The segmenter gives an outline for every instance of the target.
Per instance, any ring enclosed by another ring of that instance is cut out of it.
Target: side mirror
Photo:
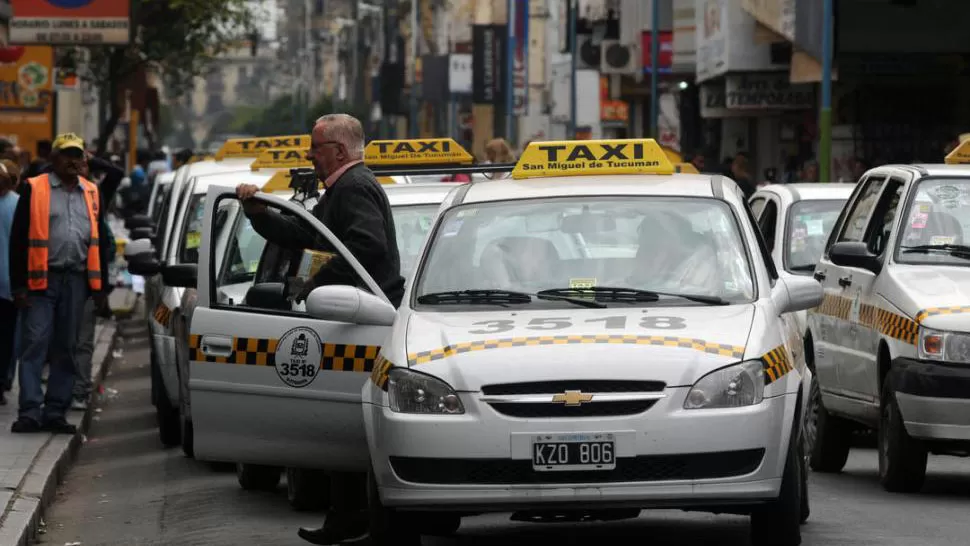
[[[130,231],[129,238],[134,241],[136,240],[149,239],[149,240],[154,239],[155,235],[154,230],[150,227],[140,227]]]
[[[198,270],[197,264],[184,263],[165,266],[161,270],[163,283],[167,286],[189,288],[196,288],[197,284]]]
[[[392,326],[398,312],[392,305],[373,295],[355,287],[339,285],[316,287],[309,295],[306,301],[306,308],[310,316],[318,319],[362,325],[385,326]]]
[[[820,305],[823,299],[824,293],[822,285],[812,277],[794,276],[788,276],[778,279],[772,293],[772,297],[780,314],[789,313],[811,309]]]
[[[250,287],[246,293],[244,302],[248,306],[266,309],[283,310],[288,311],[292,310],[292,306],[290,302],[286,297],[286,291],[284,283],[258,283]]]
[[[128,263],[127,268],[129,272],[134,275],[138,275],[144,277],[151,277],[159,273],[162,268],[161,263],[152,256],[144,256],[131,259]]]
[[[151,241],[147,239],[142,239],[135,241],[131,241],[125,244],[124,256],[125,260],[129,262],[137,260],[143,260],[147,258],[151,258],[155,256],[155,249]]]
[[[141,214],[137,214],[130,217],[125,220],[125,229],[132,230],[145,227],[154,228],[154,222],[150,216]]]
[[[881,271],[882,266],[878,256],[870,252],[866,244],[861,242],[837,242],[829,249],[829,256],[832,262],[836,265],[844,267],[851,267],[864,269],[877,274]]]

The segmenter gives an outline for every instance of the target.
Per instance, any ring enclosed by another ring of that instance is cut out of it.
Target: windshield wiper
[[[498,305],[532,303],[532,297],[530,293],[493,289],[481,289],[477,290],[444,291],[426,294],[417,297],[417,303],[430,305],[445,304],[493,304]]]
[[[946,252],[961,255],[970,256],[970,246],[955,244],[941,244],[937,245],[928,245],[906,246],[902,247],[903,252],[923,253],[938,252]]]
[[[630,303],[635,302],[653,302],[659,300],[660,296],[674,297],[711,305],[730,305],[728,301],[716,296],[668,293],[630,288],[610,287],[597,286],[589,288],[569,288],[551,289],[540,291],[537,295],[567,296],[574,298],[593,296],[595,300],[617,301]]]

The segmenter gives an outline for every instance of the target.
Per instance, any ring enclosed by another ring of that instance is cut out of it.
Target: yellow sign
[[[970,140],[964,140],[952,151],[945,157],[944,162],[947,164],[966,164],[970,163]]]
[[[54,100],[52,67],[54,59],[53,48],[49,46],[19,46],[6,48],[12,55],[0,64],[0,138],[4,138],[30,153],[32,157],[36,154],[38,140],[53,140],[53,110]]]
[[[679,173],[700,174],[694,165],[690,163],[677,163],[673,166],[675,167],[675,172]]]
[[[312,167],[312,164],[306,158],[307,152],[307,148],[280,148],[276,149],[270,149],[262,151],[251,165],[251,170],[256,171],[260,169],[278,169],[301,168]]]
[[[512,172],[512,178],[517,179],[558,176],[577,176],[631,174],[674,174],[674,167],[663,150],[654,139],[618,139],[612,140],[557,141],[532,142],[523,152]]]
[[[580,393],[582,391],[565,391],[565,393],[553,395],[552,403],[561,403],[567,406],[579,406],[586,402],[590,402],[593,398],[593,395]]]
[[[215,155],[216,161],[233,158],[258,157],[262,151],[275,148],[310,148],[310,135],[291,135],[289,136],[281,136],[231,139],[225,142]]]
[[[435,138],[433,139],[396,140],[377,140],[369,142],[364,151],[364,161],[369,166],[398,165],[458,164],[472,163],[474,159],[467,151],[452,138]]]
[[[273,174],[261,189],[262,192],[267,193],[272,193],[284,191],[291,191],[290,184],[291,178],[289,170],[282,170]]]
[[[215,160],[215,156],[211,155],[198,154],[191,156],[187,163],[189,164],[196,163],[202,161],[208,161]]]
[[[385,176],[380,176],[376,177],[378,182],[383,185],[390,185],[397,184],[397,181],[393,178],[395,177]]]

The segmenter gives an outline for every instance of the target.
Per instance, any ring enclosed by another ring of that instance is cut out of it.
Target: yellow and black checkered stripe
[[[171,318],[172,312],[165,304],[159,303],[156,307],[153,313],[153,317],[158,323],[167,328],[169,324]]]
[[[918,312],[916,316],[916,323],[922,323],[927,318],[932,316],[943,315],[970,313],[970,306],[952,306],[948,307],[936,307],[924,309]]]
[[[394,366],[392,362],[383,357],[383,355],[379,355],[373,367],[371,375],[371,379],[376,386],[381,389],[387,391],[388,373]]]
[[[201,350],[201,335],[194,334],[189,337],[189,357],[190,361],[267,366],[276,366],[275,356],[279,339],[249,338],[233,337],[233,352],[227,357],[205,355]],[[320,370],[368,373],[372,371],[380,350],[379,346],[322,343]]]
[[[765,385],[771,384],[793,370],[793,363],[788,351],[783,344],[766,353],[762,358],[764,365],[765,381]]]
[[[704,340],[688,338],[664,336],[614,335],[601,334],[603,335],[572,335],[519,337],[465,342],[434,349],[408,354],[409,365],[424,364],[464,353],[495,349],[530,346],[586,344],[624,344],[675,347],[695,350],[711,354],[739,359],[744,356],[744,347],[709,342]]]
[[[909,344],[915,345],[918,337],[918,322],[906,317],[873,305],[861,304],[857,321],[851,321],[852,299],[843,297],[826,294],[821,305],[811,311],[833,317],[844,321],[851,322],[876,330],[885,335],[902,341]]]

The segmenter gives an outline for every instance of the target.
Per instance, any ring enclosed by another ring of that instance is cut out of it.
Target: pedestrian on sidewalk
[[[0,161],[0,326],[0,376],[0,406],[7,404],[6,393],[11,390],[14,371],[14,345],[17,317],[17,309],[13,302],[9,276],[9,246],[11,230],[14,214],[19,195],[14,191],[20,175],[18,166],[12,161],[5,159]]]
[[[19,197],[11,230],[10,269],[11,290],[22,321],[19,380],[20,390],[18,419],[10,429],[16,433],[47,431],[56,433],[75,434],[77,427],[67,422],[65,415],[70,405],[75,376],[78,333],[85,300],[92,295],[99,300],[103,298],[102,287],[107,285],[107,267],[102,267],[101,258],[107,240],[98,238],[103,208],[98,187],[83,176],[86,164],[83,139],[72,133],[58,135],[53,143],[51,158],[52,172],[29,179],[19,187]],[[50,370],[45,394],[41,382],[41,373],[49,349]]]

